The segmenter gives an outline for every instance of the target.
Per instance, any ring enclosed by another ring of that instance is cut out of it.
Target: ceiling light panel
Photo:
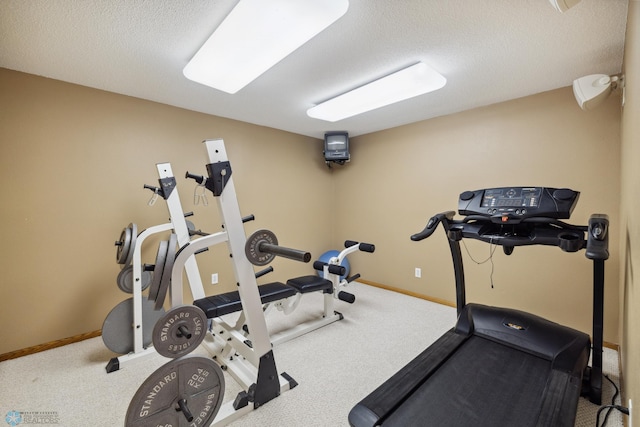
[[[424,63],[420,62],[409,67],[372,82],[320,104],[307,110],[307,116],[325,121],[334,122],[423,94],[440,89],[446,84],[446,78]]]
[[[348,0],[240,0],[239,2],[182,71],[186,77],[191,80],[231,94],[235,93],[336,21],[346,13],[349,5]]]

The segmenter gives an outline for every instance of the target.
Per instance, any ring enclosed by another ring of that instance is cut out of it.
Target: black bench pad
[[[329,293],[333,292],[333,286],[332,282],[326,279],[320,277],[316,275],[310,275],[308,276],[304,276],[291,279],[287,280],[287,285],[294,287],[301,294],[318,291],[322,291],[325,293]]]
[[[214,318],[242,310],[242,306],[240,298],[239,291],[233,291],[227,293],[210,296],[194,301],[194,305],[202,309],[208,318]],[[274,282],[258,286],[262,303],[265,304],[287,298],[293,296],[297,293],[296,289],[279,282]]]

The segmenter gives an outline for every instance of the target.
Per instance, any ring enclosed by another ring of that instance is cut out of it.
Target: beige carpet
[[[355,404],[455,324],[455,312],[453,308],[357,283],[353,290],[357,300],[351,305],[338,301],[336,309],[344,314],[345,319],[274,348],[278,370],[289,374],[298,382],[298,386],[232,424],[236,426],[348,426],[347,415]],[[156,354],[128,362],[117,372],[106,374],[104,367],[113,354],[105,348],[101,338],[93,338],[79,343],[0,363],[0,426],[11,425],[4,418],[20,411],[25,427],[28,421],[41,420],[40,424],[70,427],[105,426],[122,426],[129,402],[139,386],[154,370],[170,360]],[[321,309],[321,295],[305,295],[299,309],[288,317],[275,310],[268,314],[268,324],[275,331],[318,314]],[[594,426],[598,407],[581,398],[576,426]],[[605,348],[604,370],[617,385],[619,381],[617,352]],[[240,389],[228,378],[225,402],[233,399]],[[606,379],[603,388],[603,403],[609,403],[614,389]],[[607,426],[622,426],[622,417],[617,412],[610,415]],[[207,355],[201,349],[198,354]]]

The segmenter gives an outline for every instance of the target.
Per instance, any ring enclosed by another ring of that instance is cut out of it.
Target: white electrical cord
[[[491,262],[490,282],[492,290],[494,288],[493,277],[494,270],[493,255],[498,245],[492,243],[493,237],[490,239],[489,252],[489,256],[485,260],[481,261],[476,261],[471,254],[463,238],[462,241],[463,245],[470,259],[476,264],[481,265],[489,261]]]
[[[204,184],[197,184],[194,190],[194,205],[198,205],[201,200],[202,202],[203,206],[208,206],[208,200],[206,196],[206,188]],[[200,188],[202,189],[199,193],[198,189]]]

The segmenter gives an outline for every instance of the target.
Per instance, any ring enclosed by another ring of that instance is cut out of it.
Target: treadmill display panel
[[[488,217],[493,221],[503,223],[518,222],[524,219],[536,217],[558,219],[569,219],[581,193],[565,188],[531,187],[502,187],[470,191],[466,191],[460,194],[458,208],[459,214]]]
[[[489,208],[492,207],[538,207],[542,190],[540,187],[534,187],[532,188],[507,188],[489,189],[485,190],[481,203],[481,207]]]

